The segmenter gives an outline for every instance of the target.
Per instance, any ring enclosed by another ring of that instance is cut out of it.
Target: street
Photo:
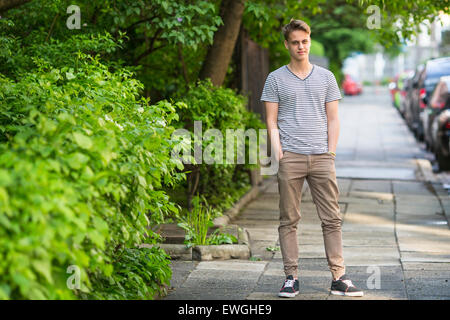
[[[336,169],[340,193],[339,203],[343,217],[342,227],[346,272],[353,281],[366,294],[361,298],[353,298],[330,295],[331,275],[328,269],[319,218],[305,181],[298,232],[299,246],[299,270],[300,294],[293,299],[315,299],[324,300],[347,299],[399,299],[404,300],[427,299],[450,299],[450,233],[448,221],[450,214],[450,198],[442,183],[448,183],[448,173],[433,175],[429,161],[430,156],[416,140],[391,103],[387,87],[365,87],[362,96],[344,97],[339,106],[341,127],[336,160]],[[173,261],[172,289],[166,299],[212,299],[216,300],[265,299],[278,299],[277,294],[285,279],[278,239],[278,204],[279,198],[276,176],[272,176],[267,188],[231,222],[247,229],[250,235],[252,256],[250,260],[196,261]]]

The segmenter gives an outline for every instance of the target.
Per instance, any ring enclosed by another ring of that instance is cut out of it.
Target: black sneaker
[[[350,296],[355,297],[359,297],[363,296],[363,291],[354,286],[351,280],[344,273],[338,280],[334,280],[332,281],[331,290],[331,294],[336,295]]]
[[[278,295],[280,297],[295,297],[299,292],[299,283],[298,279],[294,279],[292,275],[289,275],[286,279],[283,286],[280,291]]]

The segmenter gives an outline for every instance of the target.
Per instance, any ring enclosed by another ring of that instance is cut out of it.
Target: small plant
[[[238,241],[236,237],[230,234],[226,233],[220,233],[220,229],[216,229],[213,234],[210,235],[207,239],[208,244],[213,245],[230,244],[237,243]]]
[[[251,261],[261,261],[263,260],[259,257],[253,257],[255,256],[251,257],[248,259]]]
[[[281,249],[278,247],[266,247],[266,250],[272,252],[278,251]]]
[[[213,226],[212,219],[211,208],[207,206],[207,200],[201,195],[202,200],[206,203],[206,205],[203,205],[200,200],[200,197],[197,195],[192,201],[193,207],[191,211],[187,211],[185,217],[181,218],[181,222],[177,225],[182,228],[186,231],[185,242],[188,248],[194,245],[206,245],[208,228]]]
[[[221,233],[219,229],[214,231],[209,237],[207,236],[209,228],[214,226],[212,220],[214,216],[213,209],[209,207],[206,200],[203,196],[199,197],[198,195],[192,199],[193,209],[187,212],[185,217],[181,218],[181,222],[177,225],[184,229],[186,233],[184,242],[188,248],[197,245],[210,245],[231,244],[239,242],[236,237],[227,233]]]

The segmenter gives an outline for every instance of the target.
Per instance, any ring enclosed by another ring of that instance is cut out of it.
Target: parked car
[[[357,95],[362,93],[362,84],[358,81],[351,77],[351,76],[347,74],[344,76],[344,80],[342,84],[343,90],[345,95]]]
[[[436,117],[444,110],[449,108],[450,101],[448,92],[450,88],[450,75],[441,77],[434,90],[427,102],[427,106],[422,114],[422,122],[424,130],[424,139],[426,146],[430,151],[434,151],[435,143],[432,132],[432,125]]]
[[[405,103],[405,107],[404,114],[406,123],[413,133],[415,130],[416,124],[414,116],[413,107],[413,103],[418,95],[418,83],[420,75],[424,69],[424,65],[420,63],[416,68],[413,76],[409,82],[408,90],[405,99],[408,101]]]
[[[426,62],[423,69],[419,72],[417,81],[413,81],[413,88],[410,109],[411,109],[412,121],[411,126],[418,140],[422,141],[424,138],[424,129],[422,121],[424,110],[427,104],[428,99],[440,78],[441,76],[450,75],[450,57],[441,58],[431,59]]]
[[[402,117],[406,119],[406,111],[409,107],[409,106],[411,99],[412,83],[414,75],[414,72],[411,72],[410,76],[405,78],[403,82],[402,96],[401,103],[399,107],[399,111]]]
[[[397,78],[396,85],[396,89],[393,95],[393,103],[399,112],[403,115],[403,112],[401,110],[403,106],[403,100],[404,100],[406,96],[405,85],[405,80],[409,79],[410,78],[414,75],[414,71],[408,70],[409,71],[404,71],[399,74]]]
[[[440,170],[450,170],[450,76],[446,76],[441,78],[434,91],[429,103],[431,107],[435,109],[436,115],[434,116],[430,127],[431,137],[430,137],[436,159]]]

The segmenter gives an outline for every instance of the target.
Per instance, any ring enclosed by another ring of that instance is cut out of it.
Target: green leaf
[[[70,167],[74,169],[79,169],[83,167],[89,160],[89,157],[79,152],[76,152],[71,154],[66,158]]]
[[[91,138],[79,132],[74,132],[73,135],[75,142],[81,147],[88,150],[92,148],[93,144]]]
[[[67,79],[70,80],[75,79],[76,77],[73,73],[69,72],[65,72],[67,73],[65,74]]]
[[[49,261],[45,260],[33,260],[31,263],[34,269],[42,275],[44,276],[47,281],[51,284],[53,283],[53,280],[51,274],[51,266]]]

